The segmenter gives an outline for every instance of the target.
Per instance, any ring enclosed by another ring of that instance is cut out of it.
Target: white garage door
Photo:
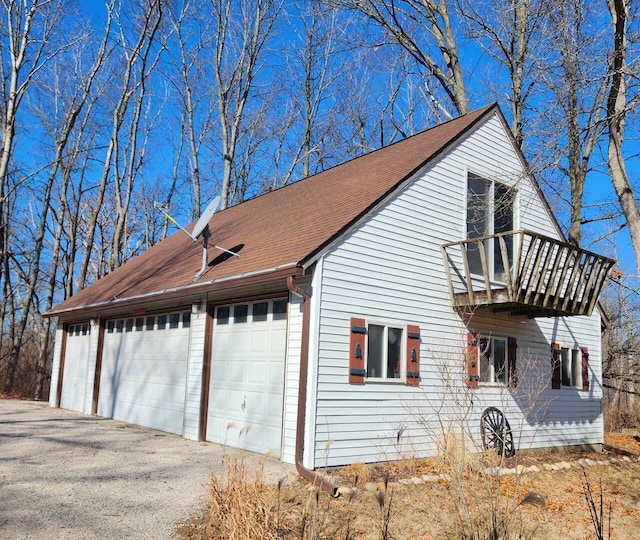
[[[102,360],[98,406],[98,415],[182,435],[183,429],[186,376],[187,371],[190,327],[190,312],[178,312],[158,315],[107,321]]]
[[[281,451],[286,336],[286,321],[287,300],[279,299],[216,307],[213,337],[207,428],[207,440],[264,453],[271,451],[279,456]]]
[[[67,329],[67,333],[62,380],[62,389],[60,399],[60,408],[83,412],[86,399],[86,390],[91,386],[87,382],[87,371],[89,358],[90,338],[90,325],[86,323],[70,325]]]

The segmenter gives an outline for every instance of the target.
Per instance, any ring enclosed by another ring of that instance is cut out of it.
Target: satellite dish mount
[[[154,203],[154,208],[162,210],[164,214],[171,222],[175,224],[195,242],[202,238],[203,251],[202,258],[202,265],[200,269],[194,276],[193,280],[196,281],[206,272],[208,261],[208,244],[211,237],[211,232],[209,226],[209,221],[218,209],[220,202],[220,197],[216,196],[208,205],[197,221],[193,229],[190,234],[184,227],[179,225],[175,219],[170,216],[166,207],[160,203]],[[234,256],[239,257],[239,254],[214,244],[213,247]]]

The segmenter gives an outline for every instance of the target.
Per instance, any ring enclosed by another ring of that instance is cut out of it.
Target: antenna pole
[[[203,249],[202,258],[202,264],[201,268],[194,276],[193,280],[196,281],[204,274],[207,268],[208,259],[207,255],[208,245],[208,240],[211,235],[208,225],[206,225],[201,234],[202,238]]]
[[[190,233],[175,220],[168,212],[166,208],[162,205],[158,203],[154,203],[154,207],[157,209],[161,210],[161,211],[166,218],[184,232],[191,238],[195,241],[195,240]]]

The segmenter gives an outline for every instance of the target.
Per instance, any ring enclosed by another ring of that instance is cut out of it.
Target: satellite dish
[[[190,235],[193,241],[197,241],[198,238],[202,233],[207,226],[211,218],[215,213],[218,209],[220,204],[220,196],[216,196],[208,205],[196,223]]]
[[[196,281],[206,272],[208,260],[207,250],[208,246],[208,240],[211,236],[208,226],[209,221],[218,209],[220,204],[220,196],[216,196],[208,205],[197,221],[193,229],[190,233],[173,218],[169,215],[167,206],[160,203],[154,202],[154,208],[161,210],[170,221],[175,224],[191,238],[195,243],[201,236],[203,245],[202,262],[201,268],[194,276],[194,281]],[[239,254],[214,244],[215,248],[222,251],[240,258]]]

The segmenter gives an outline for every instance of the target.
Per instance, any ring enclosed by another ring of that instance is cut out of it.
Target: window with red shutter
[[[518,382],[516,361],[517,355],[516,338],[490,337],[469,332],[467,336],[466,360],[467,368],[467,386],[474,388],[482,384],[500,384],[515,388]]]
[[[419,386],[420,376],[420,328],[416,325],[409,325],[405,328],[391,325],[369,322],[362,318],[350,318],[349,367],[349,382],[353,384],[363,384],[368,378],[376,381],[395,380],[401,383],[403,378],[406,384],[412,386]]]
[[[517,365],[517,344],[515,338],[510,337],[508,340],[508,385],[513,388],[516,388],[518,384]]]
[[[590,386],[589,383],[589,353],[587,347],[581,347],[582,373],[582,391],[588,391]]]
[[[420,381],[420,326],[410,325],[407,328],[407,337],[406,341],[407,345],[406,350],[406,384],[412,386],[418,386]]]
[[[470,388],[474,388],[478,387],[479,381],[479,355],[478,342],[475,335],[470,332],[467,335],[466,361],[467,365],[467,384]]]
[[[350,323],[350,337],[349,360],[349,383],[354,384],[360,384],[364,383],[366,374],[365,365],[365,343],[367,331],[365,319],[351,318]]]
[[[561,370],[561,348],[559,343],[552,343],[551,348],[551,361],[552,383],[552,389],[560,389],[562,381]]]

